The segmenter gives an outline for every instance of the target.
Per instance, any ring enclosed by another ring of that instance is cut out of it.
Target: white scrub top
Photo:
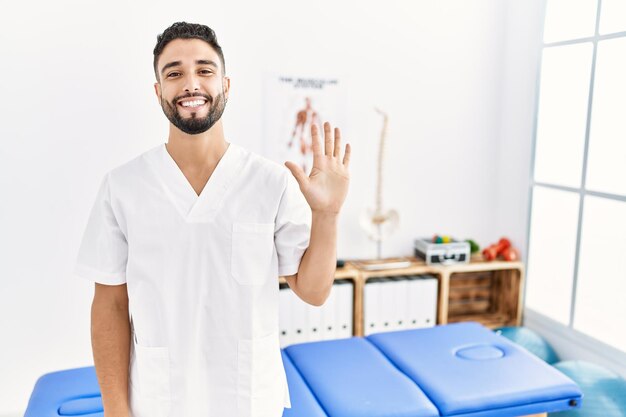
[[[278,329],[279,287],[278,276],[296,274],[310,237],[311,211],[294,178],[286,168],[231,143],[199,196],[195,192],[163,144],[112,170],[104,178],[89,218],[79,251],[75,271],[78,276],[103,284],[127,284],[132,330],[129,387],[131,413],[133,417],[281,417],[284,407],[291,407],[285,372],[280,351]]]

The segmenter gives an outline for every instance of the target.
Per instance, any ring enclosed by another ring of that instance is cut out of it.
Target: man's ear
[[[159,83],[157,81],[154,85],[155,91],[159,104],[161,103],[161,87]]]
[[[228,100],[230,85],[230,78],[226,76],[224,76],[223,79],[223,92],[226,101]]]

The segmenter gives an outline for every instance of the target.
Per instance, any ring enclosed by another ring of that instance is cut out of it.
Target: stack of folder
[[[353,336],[353,308],[354,286],[352,280],[335,280],[329,296],[325,303],[321,306],[313,306],[304,302],[291,290],[287,284],[280,284],[279,317],[280,345],[283,347],[298,343],[333,339],[348,338]]]
[[[364,292],[364,335],[382,332],[430,327],[436,324],[438,282],[435,277],[429,275],[409,276],[379,277],[371,278],[366,281]]]

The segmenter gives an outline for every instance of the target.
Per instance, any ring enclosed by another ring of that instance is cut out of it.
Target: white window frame
[[[626,38],[626,31],[603,35],[599,35],[599,29],[602,6],[602,0],[598,0],[595,27],[595,32],[593,36],[562,41],[546,43],[542,41],[541,52],[538,64],[533,133],[531,152],[531,163],[529,187],[529,197],[527,231],[526,253],[529,254],[530,246],[533,193],[536,186],[576,193],[579,197],[579,205],[573,279],[569,323],[565,325],[547,316],[525,306],[524,323],[530,327],[535,327],[554,341],[563,346],[577,346],[567,350],[571,353],[577,352],[589,358],[595,358],[597,362],[609,366],[622,375],[626,375],[626,353],[612,346],[590,336],[574,328],[574,321],[581,239],[585,197],[590,196],[600,197],[606,199],[626,202],[626,196],[622,195],[586,190],[586,183],[589,142],[594,89],[597,51],[599,42],[617,38]],[[591,42],[593,46],[584,147],[583,162],[580,187],[572,187],[535,181],[535,168],[537,133],[541,80],[541,70],[543,51],[548,48],[584,43]],[[544,4],[543,24],[541,28],[545,28],[545,12],[548,0]],[[525,263],[528,271],[528,255]],[[523,293],[526,300],[526,285]]]

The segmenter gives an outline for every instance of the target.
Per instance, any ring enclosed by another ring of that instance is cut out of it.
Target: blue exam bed
[[[289,385],[292,408],[284,410],[283,417],[427,417],[444,416],[467,417],[494,417],[521,416],[580,408],[582,393],[574,382],[554,368],[505,338],[476,323],[459,323],[430,328],[373,334],[365,338],[357,337],[292,345],[283,349],[282,355]],[[25,417],[51,417],[68,416],[103,417],[98,384],[93,366],[56,372],[44,375],[37,381],[29,402]]]

